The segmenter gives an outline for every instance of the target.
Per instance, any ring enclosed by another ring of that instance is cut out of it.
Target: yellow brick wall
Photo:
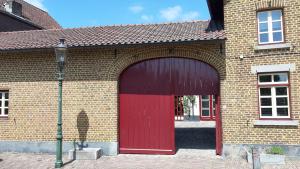
[[[222,91],[222,95],[225,95],[225,99],[222,100],[223,107],[223,125],[224,143],[229,144],[294,144],[300,144],[300,131],[299,127],[254,127],[253,122],[259,118],[258,111],[258,92],[256,84],[257,80],[257,75],[251,73],[251,66],[256,65],[283,64],[296,64],[296,71],[290,73],[291,87],[291,111],[293,119],[300,119],[300,64],[300,0],[285,0],[283,8],[284,12],[285,30],[285,38],[286,42],[291,44],[295,47],[289,50],[285,49],[280,49],[259,51],[255,52],[253,47],[258,44],[256,14],[256,3],[263,1],[255,0],[227,0],[225,3],[225,29],[227,38],[226,43],[226,81],[224,85],[226,89]],[[244,54],[244,59],[240,61],[239,56]],[[264,0],[265,3],[271,0]],[[270,1],[275,4],[275,0]]]
[[[68,55],[68,63],[66,69],[65,80],[63,84],[63,133],[65,141],[71,141],[75,139],[78,141],[77,118],[80,112],[84,111],[88,115],[89,123],[85,125],[88,129],[87,134],[87,141],[105,142],[118,141],[118,78],[120,73],[129,65],[146,59],[162,57],[184,57],[197,59],[208,63],[215,67],[220,73],[221,79],[225,79],[225,58],[220,52],[220,44],[214,43],[205,44],[167,45],[151,45],[114,48],[92,48],[70,49]],[[9,89],[10,98],[9,113],[8,119],[4,118],[0,118],[0,140],[37,141],[54,141],[56,137],[57,109],[58,85],[56,78],[56,64],[53,50],[43,50],[41,51],[31,51],[1,52],[0,57],[2,66],[0,66],[0,90]]]
[[[286,34],[285,38],[287,43],[291,43],[295,47],[290,50],[271,50],[255,52],[253,47],[257,45],[256,14],[255,0],[230,0],[225,5],[225,27],[227,39],[225,55],[220,53],[220,42],[202,43],[155,45],[140,45],[128,47],[84,48],[69,49],[69,60],[66,70],[66,79],[63,85],[63,124],[64,140],[70,141],[74,139],[78,140],[77,121],[78,114],[83,111],[88,115],[89,120],[87,137],[87,141],[118,141],[118,75],[130,64],[147,59],[161,57],[181,57],[194,58],[209,63],[219,71],[221,80],[221,100],[223,131],[223,140],[225,144],[270,144],[274,143],[291,144],[300,144],[300,129],[296,127],[256,127],[252,124],[258,117],[258,92],[256,84],[257,76],[251,73],[251,65],[284,64],[294,63],[297,69],[290,74],[291,86],[291,107],[293,119],[300,119],[300,33],[299,27],[300,23],[300,0],[285,0],[284,13]],[[57,96],[56,65],[53,50],[44,50],[42,51],[26,51],[4,52],[0,53],[1,64],[0,69],[0,90],[9,89],[10,94],[9,117],[0,119],[0,140],[41,141],[54,141],[56,136],[57,102]],[[243,60],[238,59],[240,55],[245,55]]]

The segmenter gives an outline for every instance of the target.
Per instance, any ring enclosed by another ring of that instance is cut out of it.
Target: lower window
[[[288,74],[286,73],[279,73],[277,74],[263,74],[259,75],[259,101],[260,117],[263,118],[290,118],[289,99],[289,91]],[[277,80],[280,79],[282,80]]]

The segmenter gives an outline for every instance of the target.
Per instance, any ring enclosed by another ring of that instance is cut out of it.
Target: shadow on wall
[[[1,162],[4,160],[0,159],[0,163]]]
[[[89,119],[85,111],[83,109],[77,116],[77,127],[79,135],[79,140],[80,142],[78,144],[79,149],[84,149],[82,148],[88,147],[88,144],[84,145],[84,143],[86,140],[87,133],[89,128]]]

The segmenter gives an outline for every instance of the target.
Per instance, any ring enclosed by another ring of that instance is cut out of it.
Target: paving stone
[[[68,163],[67,155],[65,155],[63,160],[67,164],[62,168],[67,169],[82,169],[80,168],[87,169],[134,169],[250,169],[253,167],[244,160],[236,159],[225,160],[220,157],[203,153],[200,154],[201,150],[192,150],[186,151],[182,150],[181,152],[177,152],[177,154],[172,156],[166,155],[129,155],[123,154],[116,156],[104,156],[97,160],[81,160],[75,161]],[[0,153],[0,169],[50,169],[54,168],[55,155],[41,154],[32,154],[10,153]],[[300,160],[290,160],[286,162],[286,165],[264,165],[261,169],[300,169]]]

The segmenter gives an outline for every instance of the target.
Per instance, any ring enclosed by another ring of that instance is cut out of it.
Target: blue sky
[[[85,1],[77,0],[24,0],[36,6],[45,10],[53,17],[65,28],[93,26],[105,25],[124,24],[158,23],[165,22],[172,22],[194,20],[206,20],[210,18],[207,7],[206,0],[83,0]]]

